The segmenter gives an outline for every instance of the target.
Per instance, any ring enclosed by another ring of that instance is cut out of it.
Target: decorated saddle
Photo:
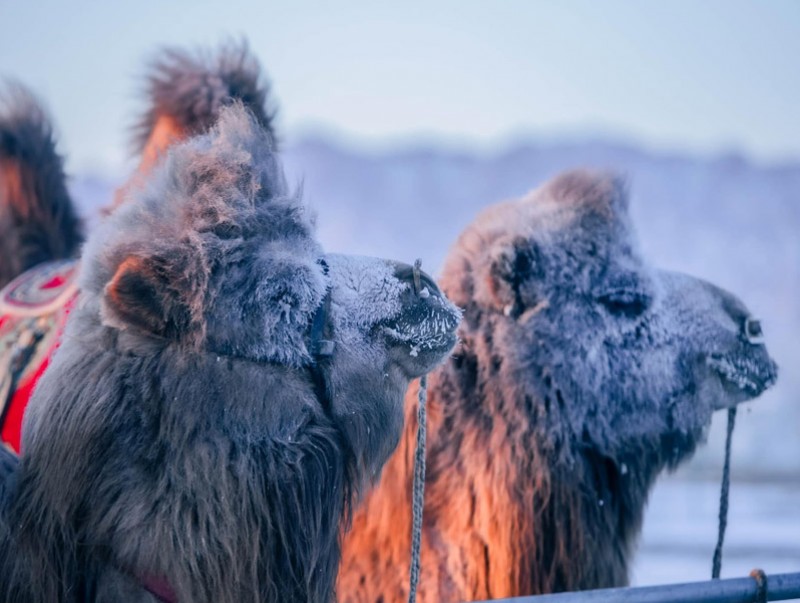
[[[0,292],[0,437],[3,443],[18,453],[23,413],[37,381],[46,368],[53,353],[57,347],[70,309],[77,295],[77,260],[59,260],[41,264],[27,271],[6,285]]]

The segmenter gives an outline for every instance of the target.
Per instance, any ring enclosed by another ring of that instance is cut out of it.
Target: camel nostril
[[[744,321],[743,329],[746,339],[751,343],[760,343],[763,339],[763,332],[760,320],[755,319],[751,317],[746,317]]]
[[[414,295],[422,299],[426,299],[432,296],[443,297],[439,288],[431,277],[421,269],[421,263],[418,259],[413,266],[401,263],[395,263],[395,277],[403,283],[408,283]]]

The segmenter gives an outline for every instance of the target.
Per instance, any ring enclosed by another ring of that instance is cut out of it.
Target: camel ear
[[[189,313],[187,308],[169,285],[167,277],[154,260],[131,256],[121,263],[112,279],[105,288],[103,300],[103,321],[122,330],[131,327],[159,336],[172,336],[187,326]]]
[[[516,237],[511,240],[503,241],[496,245],[491,255],[488,277],[488,286],[493,305],[507,316],[518,317],[526,308],[536,304],[534,291],[535,285],[535,279],[543,274],[537,246],[533,242],[521,237]]]

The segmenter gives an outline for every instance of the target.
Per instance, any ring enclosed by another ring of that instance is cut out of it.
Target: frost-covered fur
[[[487,209],[461,236],[448,257],[441,283],[446,294],[465,311],[456,355],[431,375],[429,390],[429,447],[419,601],[445,603],[625,585],[649,490],[658,474],[688,458],[701,440],[714,410],[755,397],[774,382],[777,369],[758,340],[758,325],[746,323],[749,311],[731,294],[690,276],[656,270],[641,260],[628,214],[626,190],[617,178],[582,171],[565,174],[524,198]],[[345,537],[339,584],[340,601],[398,603],[407,598],[407,568],[416,392],[406,398],[406,433],[376,487],[356,514],[350,534]]]
[[[32,266],[46,261],[71,257],[76,254],[82,241],[81,226],[71,198],[66,188],[62,159],[56,151],[52,126],[45,112],[32,93],[19,83],[7,82],[0,94],[0,287]]]
[[[27,412],[17,487],[0,548],[4,601],[157,601],[140,583],[151,577],[170,586],[180,602],[330,602],[338,563],[340,525],[356,495],[378,474],[401,434],[403,395],[410,380],[428,371],[453,348],[459,314],[425,274],[421,277],[431,295],[417,294],[409,266],[383,260],[325,254],[313,237],[313,216],[287,188],[269,137],[240,105],[224,110],[217,129],[174,148],[136,197],[116,211],[89,240],[82,264],[81,294],[53,363],[39,384]],[[319,396],[310,369],[314,357],[309,330],[328,290],[330,303],[324,335],[335,343],[332,355],[317,360],[325,395]]]

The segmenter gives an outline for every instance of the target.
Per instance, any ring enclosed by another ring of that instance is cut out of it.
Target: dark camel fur
[[[79,217],[66,186],[62,157],[57,152],[53,128],[45,111],[31,92],[18,83],[7,83],[0,94],[0,288],[27,269],[43,262],[73,257],[77,254],[83,239]]]

